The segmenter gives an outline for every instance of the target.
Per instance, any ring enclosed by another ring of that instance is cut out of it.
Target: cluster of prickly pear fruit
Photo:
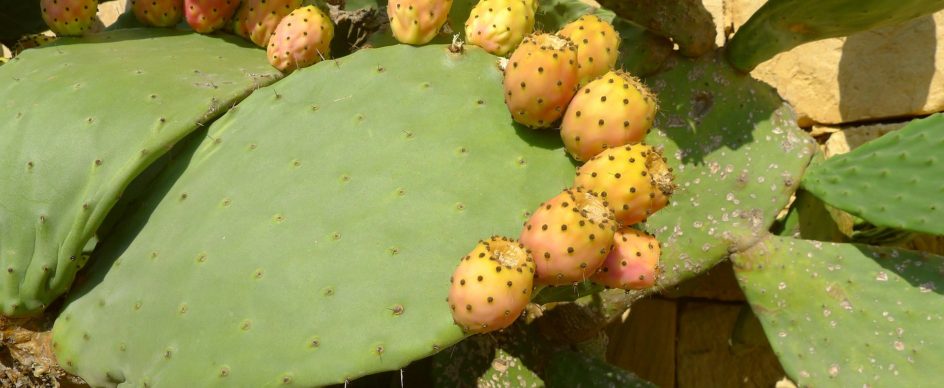
[[[185,0],[184,5],[184,14],[187,22],[193,30],[199,33],[211,33],[224,27],[234,15],[239,4],[239,0]]]
[[[157,27],[171,27],[179,23],[183,17],[183,0],[132,0],[131,7],[134,14],[139,21],[146,25]]]
[[[41,0],[40,4],[41,8],[41,14],[43,19],[53,32],[60,36],[76,36],[81,35],[89,29],[94,23],[97,10],[98,0]]]
[[[334,27],[329,17],[316,7],[312,6],[306,6],[293,11],[280,21],[269,41],[267,52],[270,63],[275,67],[284,72],[290,72],[296,69],[309,66],[330,56],[330,43],[334,34]]]
[[[137,20],[146,25],[158,27],[171,27],[185,20],[195,32],[208,34],[229,26],[235,34],[250,40],[257,45],[266,48],[269,61],[273,66],[284,72],[290,72],[313,64],[330,57],[330,43],[334,35],[334,26],[330,18],[314,5],[301,8],[302,0],[132,0],[130,7]],[[52,30],[59,35],[80,35],[91,27],[97,11],[97,0],[41,0],[42,16]],[[415,11],[413,15],[418,27],[410,30],[416,40],[421,33],[424,44],[440,29],[449,11],[452,0],[432,0],[428,1],[402,0],[405,7]],[[35,39],[23,41],[23,49],[47,43],[48,39]]]
[[[495,55],[503,56],[514,50],[525,37],[533,32],[535,21],[535,14],[537,7],[537,0],[482,0],[473,7],[465,24],[465,32],[466,40],[471,44],[478,46]]]
[[[393,35],[400,43],[419,45],[427,43],[435,37],[445,23],[452,5],[452,0],[395,0],[388,3],[387,13]]]
[[[585,161],[606,149],[640,142],[652,126],[657,108],[656,99],[640,81],[628,73],[612,69],[617,59],[620,39],[613,26],[595,16],[584,16],[562,28],[556,35],[539,33],[527,36],[512,54],[505,66],[504,73],[505,101],[515,121],[531,128],[548,128],[562,118],[560,135],[569,154],[578,161]],[[574,94],[577,84],[584,89]]]
[[[451,287],[447,301],[450,305],[455,322],[468,333],[481,333],[502,329],[512,324],[522,313],[532,297],[535,266],[530,254],[522,244],[515,240],[504,237],[493,236],[488,241],[480,241],[470,253],[462,258],[451,279]]]
[[[637,144],[608,149],[581,166],[576,174],[573,186],[540,205],[523,225],[519,240],[500,238],[505,244],[521,244],[515,254],[527,255],[524,261],[533,266],[533,275],[527,279],[538,285],[555,286],[576,284],[588,280],[613,288],[644,289],[654,285],[659,273],[660,245],[655,237],[631,227],[665,206],[674,188],[672,172],[659,151],[645,144]],[[529,302],[531,298],[502,299],[503,303],[513,301],[517,304],[502,304],[513,316],[501,315],[488,308],[501,288],[495,285],[494,278],[505,279],[516,274],[502,273],[502,267],[478,262],[467,263],[472,256],[488,261],[489,245],[480,245],[462,260],[453,277],[449,300],[455,321],[469,333],[479,333],[503,329],[513,322]],[[468,302],[462,309],[464,301],[486,299],[486,306]],[[470,288],[468,278],[473,275],[476,282]]]

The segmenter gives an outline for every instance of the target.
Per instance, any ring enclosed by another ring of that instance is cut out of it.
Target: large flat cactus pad
[[[450,275],[458,261],[478,240],[494,234],[517,236],[527,212],[572,183],[574,166],[564,153],[557,134],[532,131],[513,125],[505,106],[496,58],[472,47],[457,55],[441,44],[417,48],[401,45],[368,50],[301,70],[274,85],[259,90],[214,123],[190,157],[179,157],[152,187],[152,192],[95,255],[90,275],[56,323],[54,341],[61,364],[94,385],[151,383],[162,386],[264,386],[290,382],[302,386],[337,383],[373,372],[394,370],[463,339],[446,302]]]

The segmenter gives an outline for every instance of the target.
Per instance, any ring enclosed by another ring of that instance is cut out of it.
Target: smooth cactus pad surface
[[[19,315],[38,312],[69,288],[78,269],[87,261],[83,249],[131,179],[187,134],[212,119],[256,87],[275,81],[278,73],[269,66],[258,50],[245,48],[231,40],[156,30],[126,29],[81,39],[63,38],[53,45],[28,50],[0,70],[0,116],[0,223],[0,291],[0,314]]]
[[[462,54],[452,54],[446,45],[397,46],[359,51],[338,61],[328,61],[297,71],[277,84],[257,91],[211,126],[192,155],[179,157],[152,186],[151,193],[98,250],[87,281],[77,292],[54,327],[54,341],[60,363],[93,385],[115,384],[178,386],[261,386],[288,383],[304,386],[338,383],[374,372],[397,369],[463,339],[462,329],[455,325],[446,299],[457,262],[481,237],[493,235],[516,236],[530,210],[571,183],[574,168],[556,138],[514,126],[505,106],[496,57],[468,45]]]
[[[941,328],[944,323],[944,279],[944,257],[910,251],[851,244],[825,243],[769,236],[744,253],[733,256],[738,280],[787,374],[801,386],[921,386],[939,378],[944,356]]]
[[[856,149],[851,152],[812,166],[802,182],[804,188],[831,205],[863,218],[875,225],[944,235],[944,159],[941,155],[944,148],[944,115],[935,115],[928,118],[914,121],[902,129],[888,134]]]

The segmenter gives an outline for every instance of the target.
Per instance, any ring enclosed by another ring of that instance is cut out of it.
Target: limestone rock
[[[837,155],[846,153],[868,142],[895,130],[901,128],[908,123],[893,123],[889,124],[876,124],[866,125],[844,128],[832,134],[825,144],[825,153],[827,158]],[[822,126],[814,126],[814,131],[825,131]]]
[[[944,110],[944,63],[937,62],[936,58],[944,59],[944,11],[899,25],[863,32],[846,37],[829,39],[808,43],[781,54],[757,67],[752,73],[754,77],[771,84],[798,112],[801,126],[809,126],[815,123],[836,124],[924,115]],[[761,0],[725,0],[725,27],[734,30],[745,22],[765,2]]]

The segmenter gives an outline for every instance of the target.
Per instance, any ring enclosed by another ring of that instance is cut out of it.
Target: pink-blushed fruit
[[[478,46],[495,55],[503,56],[514,50],[525,37],[534,31],[535,15],[537,3],[533,0],[482,0],[473,7],[465,24],[465,33],[468,43]]]
[[[186,21],[195,32],[207,34],[213,32],[222,28],[232,19],[239,4],[239,0],[184,0],[184,13]]]
[[[94,24],[97,11],[98,0],[41,0],[40,5],[42,18],[50,29],[59,36],[80,36],[91,28]]]
[[[312,65],[322,60],[330,57],[330,43],[334,35],[334,27],[329,17],[316,7],[312,6],[306,6],[293,11],[281,20],[269,41],[267,52],[270,63],[275,67],[284,72],[289,72]]]
[[[637,79],[628,73],[620,71],[611,71],[580,88],[568,106],[561,124],[561,137],[568,152],[578,161],[585,161],[608,148],[641,142],[652,127],[657,109],[657,101],[653,94]]]
[[[661,252],[661,245],[655,237],[644,232],[631,228],[621,228],[614,236],[614,247],[607,257],[600,271],[590,279],[595,282],[612,288],[631,289],[642,289],[651,287],[655,284],[659,271],[659,263]]]
[[[583,85],[613,69],[619,56],[620,36],[611,24],[594,15],[584,15],[563,27],[557,34],[569,38],[577,47],[577,58],[579,83]]]
[[[504,71],[504,81],[505,101],[515,121],[528,127],[535,129],[549,127],[562,116],[568,104],[573,97],[577,87],[576,58],[576,48],[568,39],[551,34],[538,33],[527,36],[510,57]]]
[[[134,14],[138,21],[149,26],[160,27],[171,27],[177,24],[182,20],[183,14],[183,0],[132,0],[131,7]]]
[[[303,0],[243,0],[235,15],[232,28],[234,33],[248,39],[258,46],[266,48],[269,40],[282,18],[301,6]]]
[[[387,7],[387,13],[393,35],[400,43],[419,45],[427,43],[437,35],[447,19],[452,5],[452,0],[389,0]]]
[[[636,144],[607,149],[589,160],[576,171],[575,185],[598,193],[605,205],[615,213],[616,220],[622,225],[631,225],[645,220],[650,215],[666,206],[674,188],[672,169],[667,166],[665,159],[658,150],[645,144]]]
[[[536,266],[538,284],[553,285],[571,284],[589,279],[600,267],[611,247],[617,226],[613,214],[594,193],[577,188],[566,190],[544,203],[533,213],[525,224],[520,237],[521,243],[530,250]]]
[[[532,295],[535,267],[533,261],[525,247],[516,240],[505,237],[494,236],[487,240],[480,241],[470,253],[462,258],[450,280],[451,284],[449,295],[446,300],[451,308],[454,321],[468,333],[483,333],[502,329],[511,325],[522,313],[529,302]]]

